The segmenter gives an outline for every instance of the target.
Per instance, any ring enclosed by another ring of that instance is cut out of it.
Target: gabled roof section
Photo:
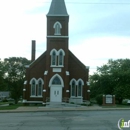
[[[34,61],[29,65],[25,66],[25,68],[30,68],[31,67],[41,60],[43,56],[44,57],[46,54],[46,50],[43,54]]]
[[[84,69],[86,70],[87,69],[86,66],[74,55],[69,49],[69,55],[74,58],[79,65]]]
[[[47,16],[68,16],[67,10],[66,7],[64,0],[52,0],[50,8],[48,13]]]

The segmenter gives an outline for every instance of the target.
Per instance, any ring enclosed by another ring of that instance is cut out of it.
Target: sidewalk
[[[108,107],[104,108],[100,106],[82,106],[78,107],[80,106],[74,107],[63,107],[65,106],[59,107],[55,107],[57,106],[51,107],[46,106],[48,107],[37,106],[35,107],[36,106],[31,107],[27,106],[23,106],[21,107],[16,108],[18,109],[12,110],[0,110],[0,113],[12,113],[27,112],[46,112],[61,111],[101,111],[116,110],[130,110],[130,107],[126,108],[115,108],[117,107],[112,108]]]

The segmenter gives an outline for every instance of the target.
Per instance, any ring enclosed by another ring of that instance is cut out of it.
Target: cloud
[[[87,38],[82,40],[81,40],[79,44],[70,44],[70,50],[83,62],[86,66],[90,66],[90,73],[93,73],[91,72],[96,71],[96,67],[98,66],[102,66],[102,65],[107,63],[109,59],[117,59],[124,58],[122,59],[129,58],[130,58],[129,54],[130,42],[130,38],[128,37],[113,37],[109,36],[111,37],[95,37],[88,39]]]
[[[110,3],[119,3],[119,0],[111,0],[108,2],[108,0],[101,1],[97,0],[85,0],[79,1],[77,0],[73,1],[65,0],[68,12],[70,16],[69,21],[69,48],[86,66],[90,66],[90,73],[96,70],[96,67],[107,63],[108,59],[113,58],[113,59],[122,58],[129,58],[129,54],[130,42],[129,34],[130,26],[129,27],[130,20],[129,16],[130,12],[129,7],[130,9],[130,4],[109,4]],[[5,0],[0,2],[0,14],[1,18],[0,25],[0,46],[1,44],[0,53],[1,58],[16,56],[20,56],[25,57],[29,59],[31,58],[31,40],[36,40],[36,57],[40,56],[46,49],[46,15],[49,10],[51,0]],[[93,4],[96,3],[102,3],[109,3],[107,4]],[[120,2],[128,2],[130,1],[125,1],[121,0]]]
[[[101,36],[114,36],[112,35],[119,36],[117,35],[124,36],[129,36],[130,34],[129,32],[130,28],[129,24],[130,22],[130,18],[129,16],[130,12],[129,7],[130,9],[130,4],[109,4],[109,3],[113,3],[115,2],[119,3],[119,1],[115,1],[106,1],[108,4],[95,4],[73,5],[76,8],[73,11],[77,12],[73,14],[72,9],[71,11],[72,6],[68,6],[70,11],[70,35],[72,38],[74,37],[78,39],[78,38],[80,34],[81,38]],[[102,1],[101,1],[97,3],[102,3]],[[125,1],[120,1],[121,3]],[[127,2],[126,0],[125,2]],[[71,14],[72,12],[72,16]]]
[[[44,5],[45,0],[18,0],[20,1],[15,0],[9,1],[10,0],[6,0],[4,1],[0,1],[0,14],[1,18],[0,27],[0,43],[2,46],[0,49],[0,54],[2,59],[7,57],[18,56],[26,57],[26,58],[30,59],[31,44],[31,40],[36,40],[38,47],[38,44],[45,43],[46,41],[46,17],[45,15],[41,13],[32,14],[26,13],[30,10],[36,10],[34,9],[42,6],[44,8],[43,3]]]

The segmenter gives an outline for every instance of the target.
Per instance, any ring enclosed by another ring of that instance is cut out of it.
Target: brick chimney
[[[32,40],[32,44],[31,57],[31,58],[32,63],[35,59],[35,47],[36,45],[35,40]]]

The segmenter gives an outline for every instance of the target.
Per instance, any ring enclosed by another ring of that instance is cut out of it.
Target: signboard
[[[112,105],[112,95],[106,95],[106,103],[111,103]]]

